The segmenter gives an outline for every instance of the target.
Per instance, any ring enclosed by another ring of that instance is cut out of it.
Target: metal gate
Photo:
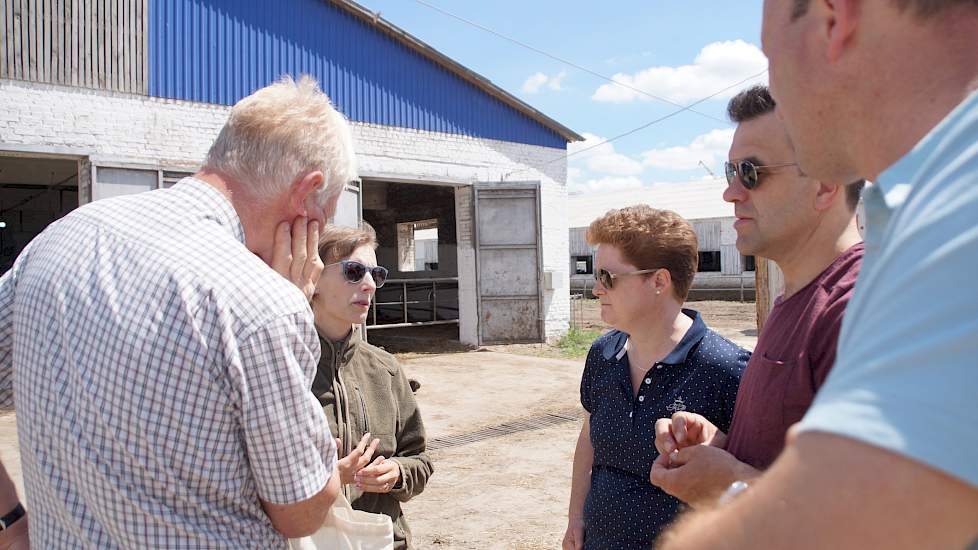
[[[541,290],[541,232],[539,182],[527,183],[507,183],[477,184],[474,190],[475,233],[480,344],[530,342],[543,341],[543,312]]]

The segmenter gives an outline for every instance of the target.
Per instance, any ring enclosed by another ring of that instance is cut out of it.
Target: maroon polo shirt
[[[732,421],[725,448],[739,460],[759,469],[767,469],[784,447],[788,427],[802,419],[835,361],[837,342],[845,309],[852,294],[863,256],[864,245],[860,242],[843,253],[808,285],[787,299],[778,298],[760,335],[739,387]]]

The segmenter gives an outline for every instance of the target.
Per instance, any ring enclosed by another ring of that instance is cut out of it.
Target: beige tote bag
[[[294,550],[393,550],[393,525],[390,517],[383,514],[376,514],[353,509],[344,494],[340,492],[322,527],[310,536],[299,539],[290,539],[290,546]]]

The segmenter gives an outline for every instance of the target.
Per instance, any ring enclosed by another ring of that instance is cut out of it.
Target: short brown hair
[[[698,266],[698,243],[696,234],[689,222],[672,211],[655,209],[645,204],[612,210],[591,223],[587,231],[587,241],[591,246],[606,244],[618,247],[626,259],[638,269],[650,269],[663,268],[668,270],[672,280],[675,295],[681,303],[686,299]]]
[[[961,5],[970,5],[973,7],[978,7],[978,0],[892,0],[902,12],[911,8],[919,18],[926,18],[935,15],[949,8]],[[792,21],[804,16],[807,12],[811,0],[794,0],[792,15]]]
[[[375,229],[366,222],[362,222],[360,227],[351,227],[335,225],[326,225],[320,234],[319,249],[320,256],[325,264],[333,263],[349,256],[358,248],[366,245],[376,249],[378,245]]]
[[[768,87],[763,85],[755,85],[740,92],[729,101],[727,108],[727,113],[731,121],[738,124],[761,116],[775,111],[776,103],[771,95]]]

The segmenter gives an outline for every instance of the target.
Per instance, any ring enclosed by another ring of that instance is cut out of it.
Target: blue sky
[[[706,0],[586,2],[577,0],[497,0],[490,2],[451,0],[424,0],[430,4],[606,76],[613,77],[647,92],[685,106],[767,68],[759,47],[761,0]],[[678,110],[674,105],[657,101],[521,47],[449,17],[413,0],[361,0],[361,4],[456,60],[589,139],[585,147],[620,134]],[[733,131],[724,114],[727,99],[739,88],[735,88],[694,108],[701,113],[685,112],[622,139],[571,158],[568,181],[571,191],[628,189],[660,182],[678,182],[709,177],[700,160],[718,176]],[[755,81],[766,82],[766,74]]]

